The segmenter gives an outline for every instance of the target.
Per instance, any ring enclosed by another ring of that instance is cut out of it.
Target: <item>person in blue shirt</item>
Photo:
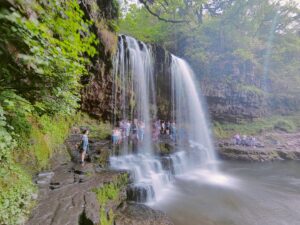
[[[81,155],[81,159],[80,164],[84,165],[84,161],[86,154],[89,150],[89,143],[88,136],[89,132],[88,130],[84,130],[81,143],[81,147],[80,151]]]

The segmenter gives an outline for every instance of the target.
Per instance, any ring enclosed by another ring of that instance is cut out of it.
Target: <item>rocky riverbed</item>
[[[230,140],[220,140],[218,144],[218,153],[221,159],[225,159],[243,161],[255,161],[262,162],[266,161],[283,160],[300,160],[300,133],[289,133],[278,131],[274,131],[257,136],[256,138],[260,144],[259,147],[253,146],[255,147],[237,145],[233,145]]]
[[[132,203],[127,201],[127,197],[126,190],[130,184],[130,179],[127,171],[116,171],[110,170],[106,167],[109,153],[111,149],[110,143],[106,141],[95,140],[91,140],[91,148],[89,160],[83,167],[77,163],[79,154],[76,145],[80,140],[80,135],[72,133],[66,142],[67,151],[62,151],[53,158],[51,169],[37,174],[35,181],[39,189],[38,195],[36,197],[36,204],[26,225],[72,225],[76,224],[83,225],[100,224],[106,222],[107,224],[128,225],[133,225],[137,224],[146,225],[150,224],[165,225],[173,224],[166,214],[158,210],[152,209],[145,205]],[[106,193],[109,192],[113,192],[113,197]],[[100,191],[101,197],[97,196]],[[104,197],[108,198],[104,201]],[[103,195],[104,192],[107,196]]]

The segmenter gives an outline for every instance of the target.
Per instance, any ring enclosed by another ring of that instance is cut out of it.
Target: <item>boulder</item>
[[[138,204],[134,203],[128,203],[118,210],[117,215],[116,213],[115,225],[173,225],[173,223],[168,217],[166,214],[158,210],[151,209],[151,208],[145,205]]]

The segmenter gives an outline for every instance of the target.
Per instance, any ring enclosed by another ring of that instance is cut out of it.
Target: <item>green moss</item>
[[[109,210],[108,215],[108,217],[106,211],[104,207],[101,207],[100,212],[100,225],[113,225],[114,223],[114,217],[115,217],[114,213],[112,209]]]
[[[48,161],[50,158],[52,153],[50,147],[49,149],[49,144],[46,140],[44,135],[37,127],[33,127],[31,134],[31,143],[29,147],[29,151],[34,153],[34,154],[38,168],[45,168],[48,163]]]
[[[245,85],[239,84],[237,88],[238,88],[238,90],[243,92],[250,93],[260,96],[264,96],[266,93],[261,89],[253,85]]]
[[[23,223],[26,217],[29,213],[32,207],[31,194],[36,191],[34,186],[31,181],[31,177],[19,166],[15,162],[11,162],[7,164],[2,164],[0,170],[0,224],[14,225]]]
[[[119,189],[115,184],[111,183],[112,184],[106,184],[102,187],[96,190],[95,190],[97,197],[98,202],[102,205],[106,205],[106,203],[110,200],[116,200],[119,194]]]
[[[101,187],[93,191],[96,193],[98,202],[101,204],[99,205],[106,205],[109,200],[116,200],[119,196],[121,190],[128,182],[128,174],[120,174],[116,180],[110,183],[105,184]]]
[[[281,119],[280,119],[275,123],[274,128],[277,129],[287,132],[292,132],[296,131],[296,127],[294,123],[293,122],[293,121]]]
[[[103,186],[93,190],[96,193],[97,199],[100,205],[100,224],[103,225],[112,225],[114,221],[114,213],[112,209],[109,210],[108,216],[107,217],[106,206],[109,201],[114,201],[118,199],[122,190],[128,183],[128,175],[129,174],[125,173],[120,175],[115,180],[109,183],[104,184]]]
[[[214,136],[218,138],[222,138],[227,136],[227,133],[224,128],[219,122],[215,121],[213,124],[213,130]]]
[[[163,143],[163,142],[161,143],[157,143],[154,145],[156,153],[164,155],[169,154],[174,150],[173,147],[173,146],[168,143]]]
[[[273,116],[266,118],[261,118],[256,120],[252,122],[244,122],[239,124],[227,123],[221,123],[215,122],[213,130],[216,137],[219,138],[228,138],[232,136],[237,133],[248,135],[256,135],[266,131],[270,131],[278,129],[287,132],[294,132],[300,129],[300,115],[298,114],[288,116]]]
[[[54,153],[60,150],[61,146],[68,135],[71,126],[78,118],[76,115],[72,116],[65,116],[57,115],[52,117],[44,115],[45,116],[39,117],[35,116],[29,119],[31,127],[29,134],[27,139],[23,138],[19,140],[18,147],[18,151],[14,151],[14,158],[20,163],[28,166],[30,171],[34,172],[47,167],[49,160]]]
[[[109,122],[97,120],[90,117],[86,114],[80,114],[79,118],[76,120],[80,121],[78,123],[80,126],[89,128],[90,132],[90,138],[102,139],[102,140],[110,138],[112,130],[112,126]]]
[[[10,150],[5,156],[5,160],[1,161],[1,156],[0,159],[1,164],[0,171],[0,224],[7,224],[9,225],[22,224],[29,213],[33,203],[31,196],[36,190],[32,182],[31,172],[32,174],[48,166],[50,158],[56,150],[57,151],[65,139],[69,131],[70,126],[76,118],[76,116],[65,117],[57,115],[53,117],[43,116],[42,117],[34,116],[26,120],[30,126],[29,130],[24,130],[29,133],[25,135],[19,135],[17,141],[12,141],[7,136],[5,139],[8,143],[4,147]],[[3,146],[0,146],[1,151]]]
[[[108,149],[103,149],[100,154],[100,156],[98,160],[98,164],[99,162],[100,166],[105,167],[109,166],[108,165],[108,163],[110,155],[110,150]]]

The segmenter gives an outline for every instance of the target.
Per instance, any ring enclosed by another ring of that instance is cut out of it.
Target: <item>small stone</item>
[[[48,180],[38,180],[35,182],[39,185],[49,184],[51,182]]]
[[[45,178],[45,177],[49,178],[50,176],[50,178],[54,176],[54,172],[41,172],[43,173],[39,173],[38,176],[40,178]]]
[[[38,194],[36,193],[32,193],[31,196],[32,201],[33,200],[37,200],[38,196]]]

